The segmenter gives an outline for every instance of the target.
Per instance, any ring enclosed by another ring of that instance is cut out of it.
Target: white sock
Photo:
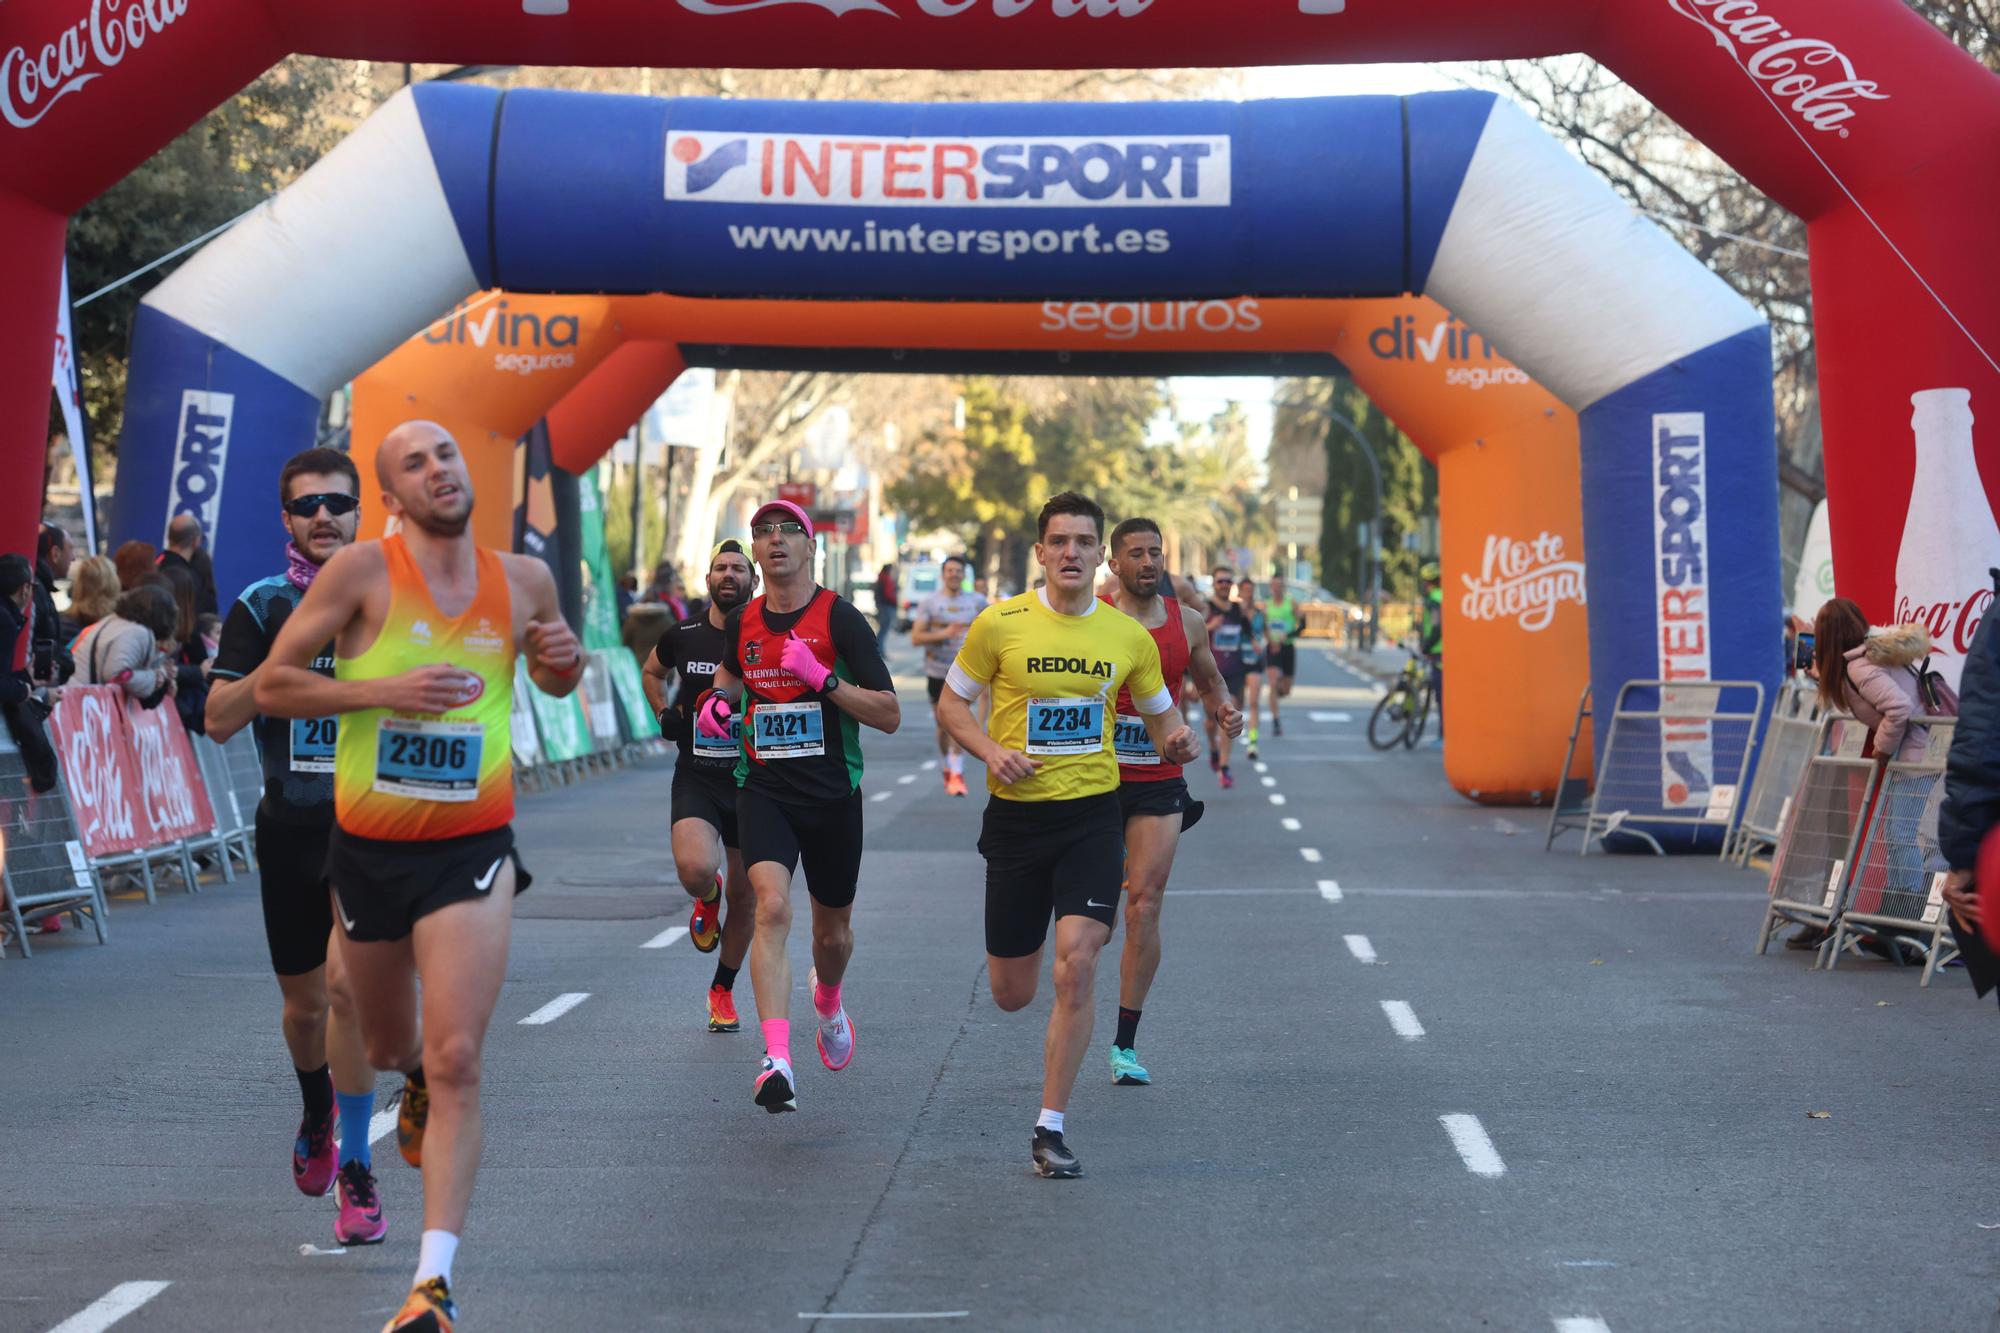
[[[945,760],[947,770],[955,774],[962,774],[963,768],[963,753],[954,751],[947,754]]]
[[[1063,1112],[1043,1107],[1036,1123],[1036,1127],[1048,1129],[1057,1134],[1063,1133],[1065,1116]]]
[[[441,1278],[449,1285],[452,1265],[460,1239],[456,1234],[440,1230],[427,1229],[422,1232],[419,1263],[413,1285],[418,1286],[433,1277]]]

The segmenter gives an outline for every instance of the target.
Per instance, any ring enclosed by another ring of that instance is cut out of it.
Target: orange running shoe
[[[708,993],[708,1030],[713,1033],[729,1033],[738,1031],[740,1027],[739,1016],[730,991],[719,985],[712,985]]]
[[[397,1126],[398,1147],[403,1158],[411,1167],[421,1169],[423,1140],[428,1118],[428,1088],[415,1083],[406,1075],[399,1108]]]
[[[949,794],[955,797],[967,797],[968,789],[962,774],[954,772],[946,772],[946,789]]]
[[[712,897],[694,904],[689,921],[689,935],[691,943],[700,953],[713,952],[719,945],[721,931],[720,914],[723,890],[722,875],[718,872]]]
[[[446,1281],[434,1277],[414,1288],[399,1311],[384,1327],[382,1333],[453,1333],[453,1323],[457,1312]]]

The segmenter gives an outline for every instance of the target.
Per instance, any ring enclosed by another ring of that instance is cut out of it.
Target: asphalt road
[[[906,680],[904,732],[868,740],[868,845],[847,994],[860,1050],[844,1074],[821,1070],[801,1022],[799,1115],[769,1117],[750,1103],[758,1040],[745,976],[743,1034],[713,1037],[701,1024],[711,959],[657,939],[687,915],[666,856],[667,763],[523,799],[517,828],[537,885],[520,903],[508,980],[488,1046],[486,1160],[455,1276],[463,1330],[927,1328],[1593,1330],[1992,1327],[2000,1253],[1993,1020],[1955,970],[1928,991],[1881,963],[1812,974],[1799,954],[1752,957],[1762,880],[1710,861],[1544,855],[1540,815],[1470,806],[1444,787],[1436,748],[1377,757],[1362,739],[1370,688],[1311,648],[1283,737],[1225,795],[1200,771],[1209,817],[1185,840],[1166,913],[1166,958],[1140,1033],[1155,1087],[1113,1088],[1104,1069],[1116,984],[1100,976],[1098,1034],[1068,1121],[1083,1180],[1044,1182],[1027,1165],[1048,999],[1012,1016],[993,1007],[982,972],[979,799],[941,792],[920,683]],[[0,1330],[51,1330],[118,1290],[126,1330],[375,1329],[399,1301],[415,1264],[419,1178],[378,1144],[389,1243],[331,1255],[332,1201],[298,1196],[286,1168],[298,1097],[280,1038],[253,882],[117,905],[109,948],[65,934],[0,967]],[[545,1025],[519,1020],[573,992],[589,997]]]

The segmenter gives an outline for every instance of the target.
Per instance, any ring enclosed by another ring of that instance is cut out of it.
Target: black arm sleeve
[[[859,688],[881,691],[893,691],[894,683],[881,653],[875,633],[859,610],[844,599],[837,599],[829,616],[829,625],[838,660],[846,666],[849,676]]]
[[[217,654],[210,673],[214,678],[225,680],[240,680],[262,664],[268,650],[268,642],[263,627],[248,604],[240,600],[232,604],[219,634]]]
[[[741,680],[743,675],[740,663],[740,635],[742,610],[740,606],[726,614],[724,630],[725,645],[721,667]]]

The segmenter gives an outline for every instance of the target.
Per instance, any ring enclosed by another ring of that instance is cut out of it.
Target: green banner
[[[622,648],[617,607],[616,585],[606,542],[603,508],[594,467],[578,475],[578,495],[580,519],[580,549],[585,571],[585,611],[582,638],[587,650]]]
[[[519,687],[525,689],[531,702],[537,725],[543,762],[554,763],[583,757],[591,753],[592,747],[581,702],[575,693],[559,699],[544,693],[528,678],[524,668],[519,679]]]
[[[658,736],[658,722],[643,691],[639,667],[630,652],[621,648],[605,654],[618,703],[630,738],[635,741],[646,741]]]

